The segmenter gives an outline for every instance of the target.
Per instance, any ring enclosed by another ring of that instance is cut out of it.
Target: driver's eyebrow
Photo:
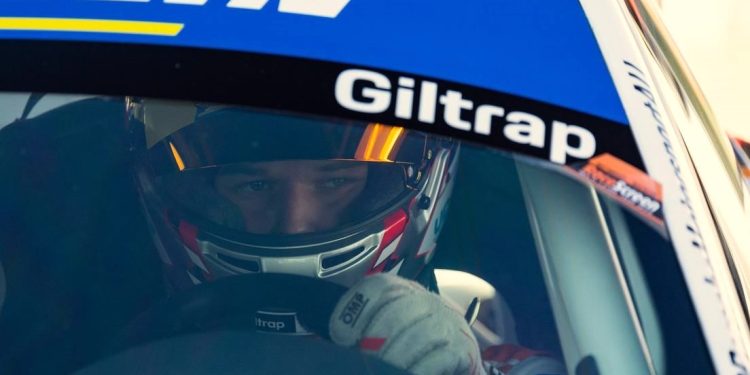
[[[221,175],[236,175],[240,174],[245,175],[262,175],[267,173],[264,169],[247,165],[229,165],[231,166],[226,166],[221,169],[218,174]]]
[[[323,172],[329,172],[358,168],[364,165],[360,162],[332,162],[316,167],[315,170]]]

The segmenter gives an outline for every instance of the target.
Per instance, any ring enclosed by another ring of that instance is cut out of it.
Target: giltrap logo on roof
[[[279,0],[278,12],[332,18],[336,18],[339,14],[351,0]],[[231,8],[254,10],[262,10],[270,0],[210,0],[214,2],[224,1],[226,7]],[[165,4],[170,4],[190,6],[203,6],[207,4],[209,0],[161,0]],[[141,3],[148,3],[153,0],[99,0],[103,1],[128,2]],[[160,0],[154,0],[155,3]]]
[[[569,157],[587,159],[593,156],[597,148],[597,140],[592,132],[581,126],[570,124],[557,120],[546,121],[541,116],[521,110],[512,110],[495,104],[477,103],[465,97],[462,91],[440,88],[436,82],[425,80],[417,82],[414,78],[401,76],[393,82],[386,75],[373,71],[358,69],[348,69],[339,73],[335,83],[335,100],[341,107],[360,113],[381,114],[391,110],[396,118],[407,120],[416,120],[422,124],[430,125],[443,122],[449,128],[485,136],[503,137],[515,144],[548,151],[548,159],[554,163],[566,164]],[[493,122],[503,121],[501,135],[493,134]]]

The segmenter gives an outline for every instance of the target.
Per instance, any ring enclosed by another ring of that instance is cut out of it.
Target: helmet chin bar
[[[411,227],[412,235],[416,234],[416,240],[402,245],[414,247],[409,250],[402,249],[400,255],[397,250],[405,235],[405,226],[397,228],[398,233],[388,233],[389,243],[382,243],[389,229],[381,220],[373,223],[363,231],[371,233],[363,238],[331,250],[327,243],[293,246],[263,247],[264,252],[273,251],[272,255],[261,255],[253,254],[252,246],[243,246],[247,251],[237,251],[220,245],[213,241],[197,239],[197,243],[201,254],[200,260],[191,256],[192,261],[201,261],[205,264],[198,264],[200,269],[209,269],[213,277],[224,277],[238,274],[259,272],[291,274],[315,278],[321,278],[343,286],[351,286],[367,274],[379,272],[399,272],[404,263],[416,259],[422,266],[430,260],[441,224],[434,218],[435,212],[440,213],[446,207],[452,185],[446,182],[449,174],[455,174],[456,154],[452,159],[450,150],[442,149],[435,154],[428,176],[421,190],[412,195],[404,214],[406,220],[412,221]],[[430,197],[428,206],[423,208],[414,202],[423,197]],[[309,254],[300,256],[284,255],[295,251]],[[194,283],[200,283],[200,278],[195,275],[190,275]]]
[[[208,269],[212,271],[216,277],[221,277],[244,273],[258,272],[273,273],[284,273],[316,278],[324,278],[341,285],[350,286],[369,271],[378,253],[377,251],[382,241],[385,231],[383,230],[340,248],[309,255],[297,256],[284,256],[283,254],[295,249],[281,247],[277,248],[279,256],[256,256],[227,249],[208,241],[198,241]],[[309,249],[316,247],[316,245],[304,246]]]

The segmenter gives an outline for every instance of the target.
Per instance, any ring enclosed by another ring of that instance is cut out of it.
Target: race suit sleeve
[[[339,301],[330,319],[330,335],[333,342],[346,347],[355,347],[395,366],[419,375],[445,374],[449,375],[518,374],[562,374],[560,363],[540,353],[512,345],[502,345],[488,348],[482,353],[475,337],[463,314],[438,295],[428,291],[416,282],[388,274],[379,274],[364,278],[350,289]]]
[[[548,375],[566,374],[564,366],[550,355],[541,351],[537,351],[513,344],[504,344],[490,347],[482,351],[482,358],[486,373],[490,375]]]
[[[477,276],[463,271],[444,269],[436,269],[435,273],[437,286],[440,292],[440,297],[445,300],[459,312],[471,305],[473,298],[481,301],[476,320],[471,323],[471,328],[479,344],[482,354],[482,358],[487,374],[527,374],[531,375],[544,374],[565,374],[564,366],[550,354],[520,346],[516,333],[515,321],[512,311],[502,295],[494,286]]]

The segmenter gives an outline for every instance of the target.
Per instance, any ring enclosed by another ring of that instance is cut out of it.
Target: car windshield
[[[0,346],[0,373],[35,373],[269,373],[301,371],[316,373],[394,373],[430,369],[463,350],[449,348],[477,345],[485,371],[537,366],[578,374],[709,373],[712,366],[677,258],[660,215],[660,190],[639,169],[608,153],[572,166],[400,126],[357,119],[327,117],[272,108],[142,98],[52,94],[4,93],[0,95]],[[388,274],[386,291],[369,298],[360,282]],[[378,298],[396,291],[405,279],[413,299],[402,306]],[[468,328],[470,344],[455,344],[454,334],[452,324]],[[354,327],[367,319],[367,326],[350,340]],[[409,334],[390,335],[389,326]]]

